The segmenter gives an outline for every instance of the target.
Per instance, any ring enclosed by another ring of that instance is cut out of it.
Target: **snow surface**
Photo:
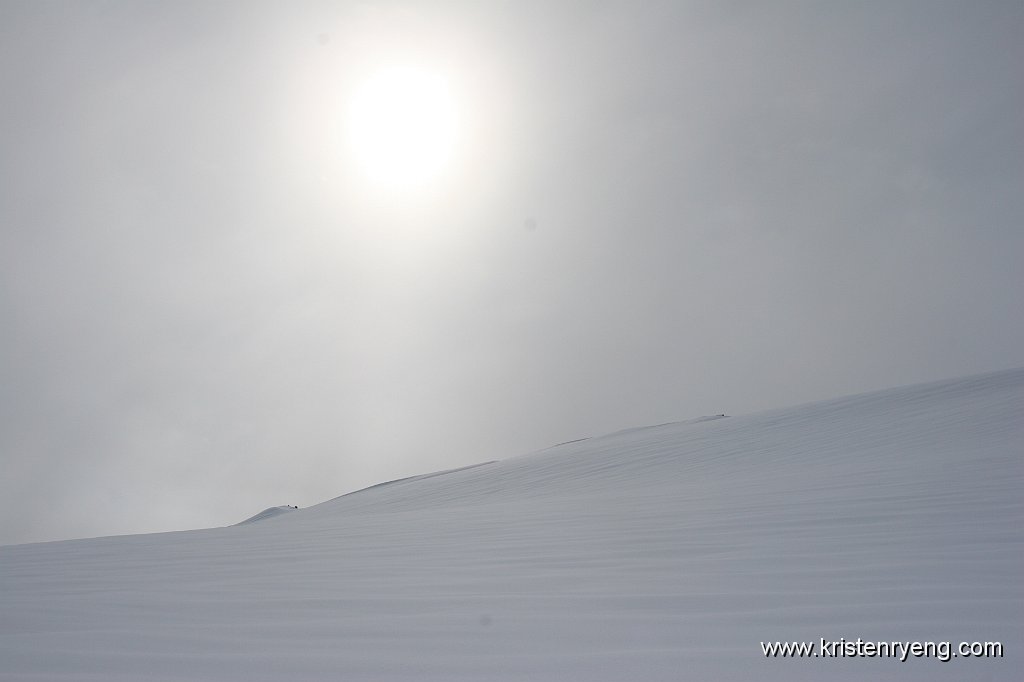
[[[523,457],[389,483],[254,523],[217,529],[0,547],[0,680],[818,680],[823,679],[1020,680],[1024,669],[1024,471],[1022,467],[1024,370],[1014,370],[743,416],[663,425],[569,443]],[[1006,656],[992,659],[767,659],[761,641],[822,639],[892,641],[1000,641]]]
[[[285,505],[268,508],[251,517],[250,517],[234,525],[242,525],[262,521],[286,513],[295,511],[297,507]]]

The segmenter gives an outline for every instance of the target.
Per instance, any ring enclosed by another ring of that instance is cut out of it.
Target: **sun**
[[[394,66],[376,70],[353,91],[347,114],[347,140],[354,162],[365,179],[378,189],[401,191],[420,190],[438,181],[450,167],[457,147],[460,123],[459,108],[449,83],[442,73],[415,66]]]

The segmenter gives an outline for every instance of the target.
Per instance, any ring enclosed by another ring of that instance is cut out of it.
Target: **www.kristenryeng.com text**
[[[961,642],[955,645],[948,641],[933,642],[903,641],[866,641],[861,638],[850,640],[843,638],[832,640],[822,638],[818,641],[760,642],[765,658],[892,658],[905,662],[912,658],[933,658],[946,663],[955,658],[1003,658],[1003,645],[999,642]]]

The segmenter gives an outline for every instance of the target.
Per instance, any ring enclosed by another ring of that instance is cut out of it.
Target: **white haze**
[[[1024,317],[1020,313],[1024,156],[1021,128],[1024,9],[1019,2],[927,2],[892,3],[578,2],[217,2],[3,2],[0,11],[0,543],[221,525],[273,504],[307,505],[384,480],[501,458],[574,438],[695,415],[744,412],[872,388],[1024,365]],[[369,192],[345,160],[343,115],[347,95],[371,66],[398,54],[449,73],[465,107],[465,147],[450,177],[431,192],[401,198]]]

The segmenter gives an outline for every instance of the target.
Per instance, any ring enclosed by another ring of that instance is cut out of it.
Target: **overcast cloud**
[[[520,454],[569,439],[707,414],[741,413],[877,388],[1024,365],[1024,223],[1024,6],[1019,2],[772,2],[42,3],[5,1],[0,9],[0,543],[225,525],[277,504],[309,505],[383,480]],[[433,195],[406,199],[363,193],[338,152],[344,98],[361,73],[390,49],[446,66],[461,87],[468,130],[458,178]]]

